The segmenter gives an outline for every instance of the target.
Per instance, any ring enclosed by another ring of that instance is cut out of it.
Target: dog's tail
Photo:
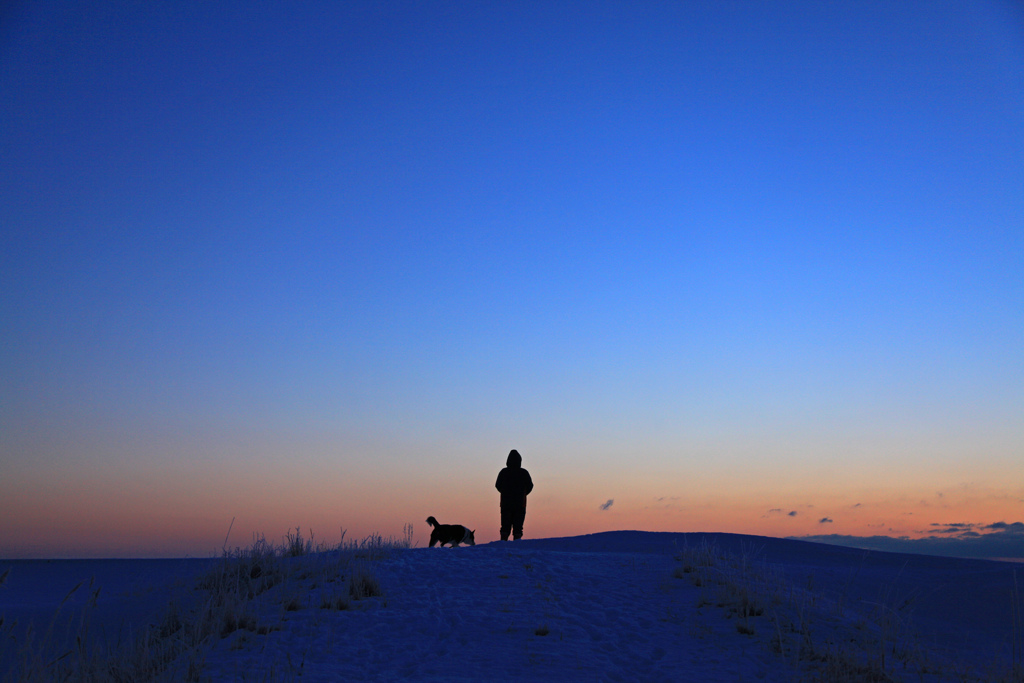
[[[432,516],[429,516],[426,521],[427,524],[434,527],[440,526],[436,519]]]

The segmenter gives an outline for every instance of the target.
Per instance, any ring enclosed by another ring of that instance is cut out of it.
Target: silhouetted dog
[[[429,546],[434,547],[438,542],[443,547],[446,543],[451,543],[451,547],[455,547],[462,543],[470,545],[475,545],[475,530],[471,530],[466,527],[461,525],[443,524],[439,524],[433,516],[427,518],[426,522],[433,527],[431,534]]]

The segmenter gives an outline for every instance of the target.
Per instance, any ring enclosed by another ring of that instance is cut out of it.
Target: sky
[[[0,557],[202,556],[299,527],[326,543],[373,533],[400,536],[408,523],[425,542],[427,516],[476,528],[478,542],[498,538],[497,473],[514,447],[535,481],[526,519],[527,538],[621,529],[926,539],[1009,538],[1024,549],[1024,306],[1024,10],[1013,2],[794,2],[250,3],[14,2],[0,18]]]

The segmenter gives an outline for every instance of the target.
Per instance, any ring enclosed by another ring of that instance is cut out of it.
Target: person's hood
[[[522,459],[520,455],[517,450],[513,449],[509,453],[506,464],[508,467],[517,468],[521,468]]]

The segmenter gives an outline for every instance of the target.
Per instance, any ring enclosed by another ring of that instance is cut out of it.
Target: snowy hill
[[[97,562],[0,562],[0,572],[10,569],[0,601],[6,629],[4,661],[9,675],[46,669],[41,658],[28,668],[11,643],[30,618],[40,634],[42,614],[88,572],[107,582],[91,607],[88,593],[71,600],[112,633],[120,609],[122,633],[130,614],[136,634],[152,623],[152,642],[186,641],[190,620],[207,624],[195,630],[193,647],[167,649],[166,661],[142,666],[156,678],[171,679],[191,672],[202,680],[597,680],[692,681],[891,680],[1020,680],[1020,594],[1014,565],[997,562],[871,552],[792,540],[727,534],[619,532],[440,549],[357,545],[291,557],[283,552],[218,560]],[[229,598],[228,582],[203,579],[213,569],[250,586],[243,598]],[[112,668],[95,655],[70,665],[101,677]],[[216,612],[199,619],[200,607],[220,602]],[[173,617],[165,606],[173,593]]]

